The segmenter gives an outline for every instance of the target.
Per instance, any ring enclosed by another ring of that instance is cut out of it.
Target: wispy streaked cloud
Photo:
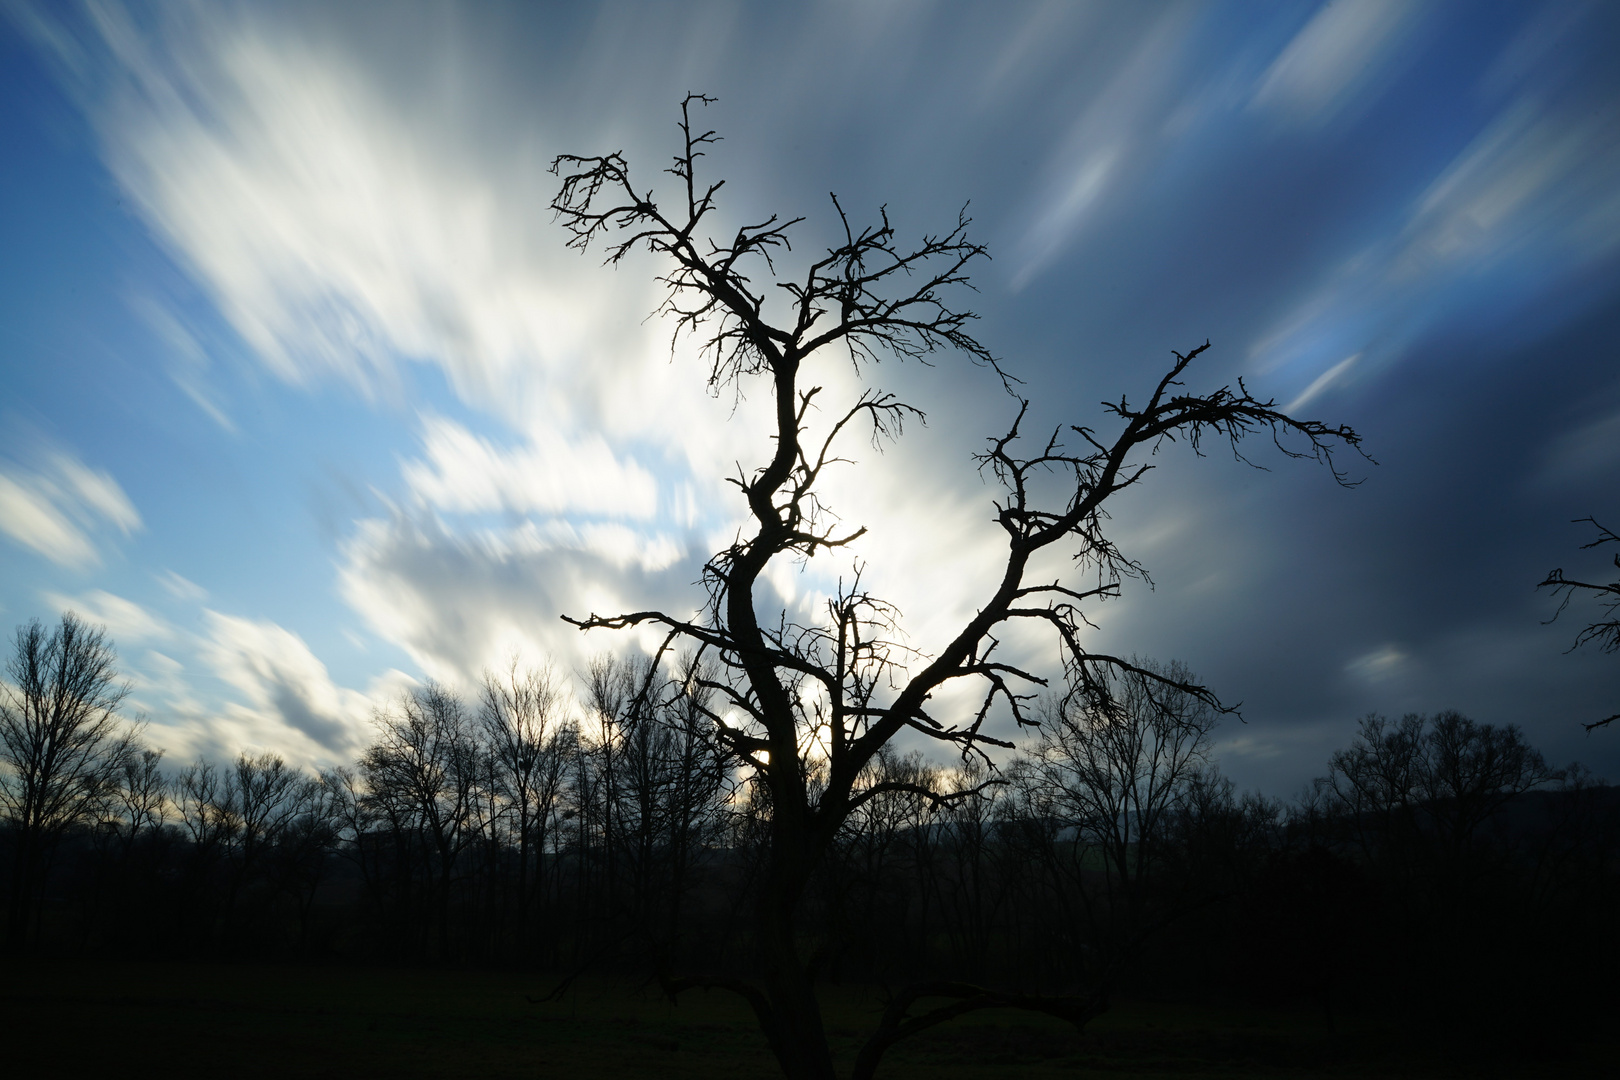
[[[1374,682],[1378,682],[1398,676],[1409,662],[1409,656],[1394,644],[1385,644],[1376,649],[1355,658],[1345,665],[1346,672],[1358,678]]]
[[[1325,123],[1366,87],[1376,82],[1407,32],[1421,17],[1423,6],[1410,0],[1328,0],[1282,51],[1263,76],[1252,99],[1255,107],[1277,113],[1294,123],[1316,125]]]
[[[208,598],[208,590],[172,570],[166,570],[154,576],[167,593],[174,598],[181,601],[200,602]]]
[[[1522,318],[1532,304],[1578,288],[1583,272],[1620,252],[1620,105],[1594,111],[1525,95],[1507,105],[1412,201],[1398,228],[1352,252],[1251,348],[1251,366],[1262,373],[1286,368],[1310,384],[1299,396],[1303,401],[1350,374],[1345,352],[1364,358],[1357,372],[1375,372],[1402,357],[1414,342],[1452,321],[1469,320],[1477,326],[1501,325],[1509,316]]]
[[[568,440],[555,430],[535,431],[526,447],[501,449],[450,420],[431,417],[424,420],[422,441],[425,459],[405,462],[401,474],[412,493],[428,507],[458,513],[498,512],[559,514],[569,512],[649,519],[657,509],[657,485],[651,474],[631,460],[621,460],[599,433]]]
[[[143,297],[132,301],[132,307],[162,344],[166,357],[168,374],[178,388],[225,431],[234,435],[238,427],[227,413],[217,391],[208,381],[212,360],[206,349],[173,311],[150,298]]]
[[[1522,251],[1538,261],[1580,264],[1611,252],[1620,242],[1620,105],[1594,112],[1552,108],[1527,95],[1504,110],[1435,181],[1421,199],[1405,232],[1407,243],[1391,271],[1397,279],[1420,275],[1433,266],[1456,266],[1477,274],[1511,252]]]
[[[163,618],[134,602],[101,589],[94,589],[74,597],[51,592],[45,595],[46,601],[61,613],[71,611],[90,622],[105,627],[114,642],[130,645],[159,643],[175,639],[177,630]]]
[[[37,468],[0,460],[0,530],[16,542],[60,566],[82,570],[99,565],[102,558],[94,536],[109,526],[125,536],[142,528],[142,519],[127,495],[108,471],[93,469],[69,454],[55,451]]]
[[[432,518],[399,516],[362,522],[346,547],[341,580],[344,597],[378,636],[402,646],[426,674],[453,685],[470,686],[482,670],[517,652],[529,657],[551,656],[580,667],[588,656],[625,643],[600,633],[588,637],[560,620],[561,613],[578,617],[659,606],[687,616],[702,597],[688,585],[698,577],[698,567],[670,539],[648,541],[627,529],[577,530],[561,527],[545,532],[531,525],[503,531],[462,534]]]
[[[1086,105],[1048,162],[1030,222],[1014,253],[1018,262],[1009,282],[1013,291],[1021,290],[1067,248],[1111,187],[1122,183],[1144,141],[1151,139],[1176,87],[1174,73],[1197,16],[1188,8],[1171,6],[1146,28],[1115,67],[1107,87]]]
[[[1284,408],[1287,413],[1294,414],[1317,399],[1321,394],[1341,379],[1353,366],[1360,357],[1359,352],[1346,358],[1328,369],[1319,376]]]
[[[240,719],[251,719],[256,735],[253,745],[290,745],[301,750],[309,746],[326,755],[342,755],[353,751],[360,742],[374,704],[365,694],[334,685],[326,667],[299,636],[268,620],[253,620],[207,611],[203,657],[218,677],[238,691],[246,700],[246,705],[233,705],[226,711]]]

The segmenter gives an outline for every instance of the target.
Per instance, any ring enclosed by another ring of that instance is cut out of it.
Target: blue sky
[[[976,272],[979,335],[1028,385],[1037,426],[1099,421],[1098,400],[1143,393],[1174,350],[1214,342],[1190,385],[1209,389],[1239,378],[1300,414],[1357,427],[1378,464],[1348,463],[1362,485],[1346,492],[1321,470],[1258,454],[1267,471],[1171,451],[1146,487],[1115,509],[1115,536],[1155,579],[1095,613],[1099,648],[1184,661],[1246,716],[1221,730],[1221,765],[1240,782],[1287,794],[1317,772],[1363,714],[1458,708],[1487,723],[1519,723],[1549,755],[1620,779],[1620,742],[1580,730],[1620,699],[1620,665],[1599,653],[1566,653],[1582,611],[1544,627],[1554,603],[1532,587],[1553,566],[1602,574],[1574,517],[1615,521],[1620,455],[1620,13],[1604,4],[1328,4],[381,5],[4,5],[0,31],[0,617],[9,626],[68,607],[109,626],[153,742],[177,760],[269,748],[311,766],[346,760],[366,741],[371,710],[417,678],[465,686],[515,651],[570,672],[611,641],[579,638],[557,614],[699,603],[696,567],[739,521],[722,476],[765,445],[754,399],[709,398],[689,347],[670,348],[645,259],[610,270],[568,251],[548,212],[553,155],[622,149],[648,182],[674,149],[676,102],[689,89],[711,93],[726,222],[805,214],[798,251],[812,251],[831,225],[828,190],[861,217],[885,203],[904,236],[945,227],[965,202],[993,258]],[[946,356],[934,368],[885,363],[870,378],[924,406],[930,424],[846,472],[830,494],[843,517],[873,527],[861,557],[924,651],[966,613],[996,560],[990,498],[969,457],[1011,414],[986,372]],[[783,606],[804,611],[839,569],[812,565],[772,575]],[[836,364],[824,376],[834,394],[854,385]]]

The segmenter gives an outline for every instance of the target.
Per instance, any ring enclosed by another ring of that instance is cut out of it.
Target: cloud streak
[[[1325,123],[1378,79],[1407,32],[1418,20],[1423,7],[1408,0],[1332,0],[1324,4],[1268,68],[1254,95],[1253,106],[1278,114],[1294,124],[1318,126]]]
[[[227,711],[240,721],[246,720],[254,734],[250,741],[256,745],[287,744],[341,758],[355,751],[374,704],[366,695],[334,685],[325,665],[316,657],[301,637],[267,620],[251,620],[210,611],[204,612],[208,637],[201,653],[216,675],[243,695],[248,704],[231,706]]]
[[[29,469],[17,463],[0,462],[0,530],[16,542],[60,566],[83,571],[100,565],[102,558],[93,534],[109,526],[126,536],[142,528],[141,517],[125,492],[108,472],[91,468],[72,455],[59,452],[50,454],[41,468]]]
[[[648,519],[657,511],[658,493],[655,478],[633,460],[621,460],[598,433],[568,440],[553,429],[534,433],[526,446],[511,450],[498,448],[452,421],[431,417],[424,420],[422,441],[425,458],[405,462],[401,476],[415,497],[428,507],[460,514],[497,512],[559,514],[571,512]]]

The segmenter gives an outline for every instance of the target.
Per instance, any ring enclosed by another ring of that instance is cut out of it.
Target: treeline
[[[1478,724],[1456,713],[1363,720],[1351,745],[1332,755],[1325,774],[1292,803],[1237,792],[1210,759],[1215,714],[1200,700],[1150,680],[1114,678],[1105,697],[1076,694],[1047,704],[1034,737],[994,768],[975,759],[942,766],[917,755],[882,754],[809,894],[801,946],[823,980],[882,983],[936,977],[1040,989],[1103,987],[1125,993],[1313,1003],[1325,1017],[1369,1009],[1529,1036],[1590,1014],[1619,954],[1614,924],[1620,887],[1620,797],[1577,766],[1552,769],[1515,728]],[[516,966],[562,974],[590,968],[684,973],[746,971],[752,962],[753,899],[772,811],[763,788],[719,754],[699,673],[606,659],[592,667],[578,696],[544,673],[513,668],[486,678],[475,698],[429,683],[376,716],[376,739],[351,766],[306,776],[271,754],[169,770],[115,715],[119,695],[106,678],[79,723],[78,769],[44,776],[26,735],[74,719],[49,716],[51,665],[76,648],[110,663],[110,647],[97,632],[67,621],[52,635],[24,628],[3,714],[6,889],[10,951],[158,957],[283,957]],[[1160,673],[1185,684],[1189,673],[1174,665]]]

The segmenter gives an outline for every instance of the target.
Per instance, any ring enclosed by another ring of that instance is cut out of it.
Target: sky
[[[1023,383],[1034,430],[1105,422],[1100,401],[1144,398],[1177,351],[1211,341],[1187,389],[1244,384],[1298,416],[1355,427],[1373,461],[1342,459],[1356,487],[1256,445],[1249,465],[1168,446],[1147,482],[1112,506],[1111,537],[1153,575],[1093,612],[1092,648],[1183,663],[1240,709],[1216,733],[1220,766],[1241,785],[1287,796],[1320,773],[1363,716],[1458,709],[1486,724],[1518,724],[1555,765],[1577,760],[1620,782],[1620,733],[1581,729],[1620,707],[1618,658],[1569,646],[1594,607],[1557,608],[1535,585],[1554,567],[1594,580],[1607,568],[1578,519],[1620,520],[1620,8],[1603,3],[927,3],[530,5],[5,3],[0,4],[0,625],[73,611],[108,628],[149,741],[175,762],[269,750],[310,768],[353,760],[378,708],[430,677],[464,690],[515,655],[570,676],[597,654],[646,640],[572,630],[559,615],[698,606],[700,565],[738,529],[744,507],[725,478],[770,452],[763,392],[709,394],[700,358],[657,317],[656,262],[573,253],[549,211],[556,154],[622,151],[648,188],[676,150],[678,102],[690,90],[716,97],[700,118],[723,136],[703,165],[724,181],[718,228],[802,214],[788,268],[824,249],[835,223],[829,191],[860,221],[886,207],[903,240],[948,229],[964,205],[991,257],[973,271],[975,332]],[[861,374],[927,412],[891,447],[855,443],[827,498],[842,519],[871,529],[853,556],[904,615],[907,642],[925,655],[973,613],[999,569],[995,495],[971,458],[1017,411],[990,372],[944,353],[929,366],[889,359]],[[805,618],[851,566],[819,560],[771,568],[775,607]],[[813,373],[832,400],[860,389],[846,358],[825,357]],[[1008,646],[1041,666],[1052,643],[1014,637]]]

